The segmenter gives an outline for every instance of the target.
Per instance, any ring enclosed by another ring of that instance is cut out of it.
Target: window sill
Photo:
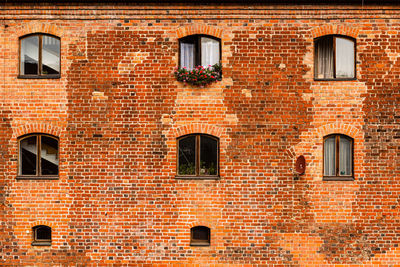
[[[332,78],[325,79],[321,78],[314,78],[314,81],[357,81],[357,78],[353,77],[355,78],[338,78],[340,79]]]
[[[355,180],[354,177],[350,176],[324,176],[323,179],[323,181],[353,181]]]
[[[51,241],[49,242],[43,242],[35,241],[30,244],[33,246],[51,246]]]
[[[210,246],[210,243],[206,242],[194,242],[190,243],[190,246],[201,247],[206,247]]]
[[[59,75],[18,75],[17,78],[20,79],[60,79],[61,77],[61,75],[57,74]]]
[[[175,178],[175,179],[184,180],[219,180],[220,178],[220,176],[180,176],[176,175]]]
[[[16,179],[19,180],[58,180],[59,178],[59,176],[17,176]]]

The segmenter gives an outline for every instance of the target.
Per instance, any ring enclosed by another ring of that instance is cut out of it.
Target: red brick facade
[[[202,266],[221,265],[310,266],[342,264],[395,266],[400,263],[400,71],[400,14],[397,6],[236,5],[145,4],[124,5],[91,4],[21,5],[2,4],[0,11],[0,262],[0,266],[21,265],[53,266],[64,265],[90,266],[97,265],[153,265],[182,264]],[[179,58],[179,38],[193,34],[210,35],[221,39],[222,80],[205,87],[197,87],[177,82],[173,74]],[[178,137],[192,133],[208,134],[219,138],[219,180],[176,179]],[[345,81],[318,81],[314,79],[314,38],[332,34],[348,36],[356,39],[356,79]],[[30,33],[46,33],[59,37],[61,42],[61,79],[19,79],[19,38]],[[17,179],[18,161],[18,137],[31,133],[44,133],[59,137],[59,178],[55,180]],[[330,134],[342,134],[353,138],[354,181],[323,181],[323,139]],[[190,246],[190,229],[195,226],[208,226],[211,231],[211,245],[204,247]],[[52,228],[52,246],[32,246],[32,227],[44,224]],[[294,171],[296,158],[303,154],[307,163],[305,174],[298,177]]]

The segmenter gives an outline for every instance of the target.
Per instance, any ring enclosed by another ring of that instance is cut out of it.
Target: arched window
[[[29,134],[18,139],[19,147],[19,157],[18,176],[23,177],[58,177],[59,171],[59,151],[58,138],[50,135],[42,134]]]
[[[60,74],[60,39],[57,37],[45,34],[32,34],[20,38],[20,77],[25,78],[33,78],[37,77],[46,78],[57,78]]]
[[[221,59],[221,44],[220,39],[212,36],[204,35],[191,35],[182,38],[179,40],[180,50],[180,67],[185,68],[190,70],[200,65],[205,67],[212,66],[220,63]]]
[[[32,228],[33,234],[33,240],[32,245],[47,246],[51,245],[52,238],[52,234],[51,227],[50,227],[43,225],[39,225]]]
[[[329,135],[324,138],[324,150],[323,154],[324,162],[324,180],[353,180],[353,139],[347,136],[339,134],[332,134],[334,135]]]
[[[356,71],[355,62],[356,62],[355,47],[355,39],[350,37],[334,35],[328,35],[315,39],[315,58],[314,62],[315,68],[315,79],[332,79],[339,80],[354,79]]]
[[[198,134],[192,134],[178,138],[177,142],[178,150],[177,176],[180,176],[197,178],[218,177],[219,171],[219,139],[210,135]]]
[[[193,246],[210,246],[210,228],[203,226],[198,226],[191,228],[191,234],[190,245]]]

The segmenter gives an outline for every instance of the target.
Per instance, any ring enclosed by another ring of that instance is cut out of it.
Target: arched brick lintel
[[[225,134],[225,131],[221,128],[213,125],[203,124],[189,124],[191,125],[186,125],[176,128],[173,132],[173,136],[177,138],[184,135],[197,133],[208,134],[213,136],[220,137]]]
[[[28,124],[22,125],[16,128],[15,129],[13,133],[13,138],[17,138],[24,135],[34,133],[42,133],[49,134],[54,136],[61,137],[61,136],[63,132],[61,128],[57,126],[42,123],[44,124],[34,123],[36,124]]]
[[[25,26],[20,28],[17,34],[20,37],[22,37],[29,34],[39,33],[43,33],[53,35],[58,37],[62,37],[64,34],[61,28],[54,24],[44,23],[36,21],[28,23],[30,22],[23,25]]]
[[[203,34],[208,35],[219,38],[221,39],[222,35],[222,30],[208,25],[190,25],[192,26],[188,26],[181,28],[180,27],[177,31],[177,35],[179,39],[180,38],[191,35],[198,34]]]
[[[357,28],[351,27],[344,25],[325,25],[312,29],[312,34],[313,38],[317,38],[322,36],[336,34],[352,37],[356,39],[359,33],[359,29]]]

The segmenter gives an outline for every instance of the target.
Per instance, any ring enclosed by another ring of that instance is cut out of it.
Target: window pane
[[[51,228],[46,226],[37,226],[39,227],[35,228],[36,234],[36,241],[47,240],[51,240]]]
[[[205,136],[201,136],[200,141],[200,145],[201,149],[200,154],[200,175],[217,175],[218,167],[218,141],[212,138]]]
[[[179,160],[178,164],[179,164],[178,174],[181,175],[195,175],[196,173],[195,161],[196,157],[195,155],[196,137],[194,136],[190,136],[179,140]]]
[[[194,228],[193,229],[193,235],[192,233],[193,240],[199,241],[203,241],[208,242],[209,240],[209,228],[205,227],[196,227]]]
[[[321,39],[316,43],[317,55],[317,78],[324,79],[333,78],[333,40],[330,36],[326,38]]]
[[[49,36],[44,35],[42,38],[42,74],[46,75],[47,74],[59,74],[60,70],[60,40],[56,38]]]
[[[348,39],[336,37],[336,78],[353,78],[354,76],[354,42]]]
[[[336,175],[335,170],[336,169],[335,158],[336,151],[335,150],[335,136],[333,136],[326,139],[325,138],[324,149],[324,175],[327,176],[334,176]]]
[[[195,43],[193,42],[181,42],[180,46],[181,48],[180,54],[181,60],[180,64],[182,69],[184,67],[190,70],[194,68],[195,62]]]
[[[32,136],[24,139],[20,141],[20,167],[19,171],[20,175],[36,175],[37,150],[37,140],[36,136]]]
[[[201,65],[203,66],[214,65],[218,63],[219,63],[220,57],[219,41],[210,38],[202,37],[201,40],[201,57],[202,57],[201,61]]]
[[[342,136],[340,137],[339,152],[339,169],[340,175],[352,175],[352,170],[351,172],[352,166],[352,140],[346,137]]]
[[[20,69],[21,67],[20,73],[23,75],[30,75],[28,74],[38,75],[38,69],[39,47],[39,37],[37,36],[30,36],[32,37],[28,37],[21,40],[21,54],[20,56],[21,60]]]
[[[59,163],[58,154],[58,142],[56,139],[49,137],[45,136],[41,136],[41,169],[42,175],[57,175],[58,173],[58,167]]]

